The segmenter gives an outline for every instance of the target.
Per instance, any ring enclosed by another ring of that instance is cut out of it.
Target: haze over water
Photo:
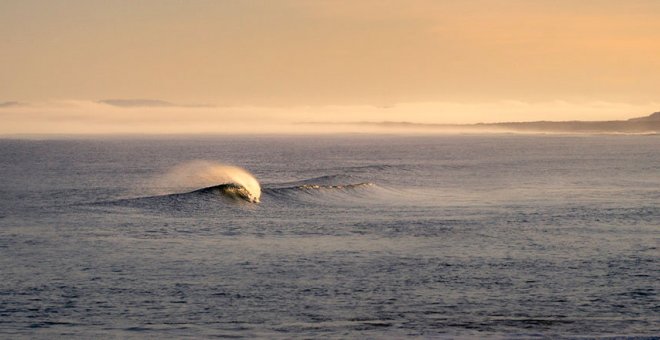
[[[456,336],[501,337],[654,336],[660,333],[658,314],[658,245],[660,213],[659,147],[655,136],[469,136],[224,137],[180,140],[123,139],[48,141],[0,141],[0,212],[0,312],[2,337],[155,337],[380,338]],[[261,203],[253,204],[219,190],[193,191],[220,183],[191,182],[172,175],[172,168],[191,170],[190,177],[212,179],[208,169],[216,169],[215,161],[246,168],[261,184]],[[187,166],[192,159],[210,161]]]

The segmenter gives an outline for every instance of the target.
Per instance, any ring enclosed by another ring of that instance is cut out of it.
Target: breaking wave
[[[202,193],[203,194],[218,194],[232,199],[243,200],[254,203],[259,203],[261,195],[261,186],[255,177],[246,170],[239,167],[205,161],[193,161],[176,166],[171,169],[164,175],[157,177],[154,182],[155,186],[160,189],[163,193],[178,193],[188,191],[188,194]]]
[[[173,209],[182,209],[186,210],[190,207],[200,207],[216,203],[221,199],[226,203],[236,202],[261,203],[263,193],[266,205],[276,204],[277,205],[295,203],[334,204],[342,204],[357,201],[384,199],[389,196],[390,190],[378,186],[372,182],[366,182],[355,176],[346,174],[327,175],[293,182],[272,183],[265,185],[263,189],[257,179],[247,171],[239,167],[204,161],[193,161],[176,166],[164,174],[153,179],[150,184],[155,191],[153,195],[119,200],[105,203],[153,208],[169,206]]]

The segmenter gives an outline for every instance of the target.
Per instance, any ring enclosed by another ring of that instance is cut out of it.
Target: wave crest
[[[236,199],[242,199],[250,202],[259,203],[261,194],[261,186],[255,177],[246,170],[239,167],[206,161],[197,160],[178,165],[168,171],[165,175],[161,176],[156,179],[156,186],[169,193],[200,188],[191,192],[218,193],[224,196]]]
[[[302,184],[287,186],[269,187],[264,189],[264,193],[270,198],[274,199],[281,202],[289,202],[294,201],[298,202],[322,204],[334,204],[338,203],[342,204],[356,200],[361,201],[366,198],[373,199],[373,195],[378,193],[378,186],[370,182],[360,182],[362,183],[340,184]]]
[[[355,189],[364,187],[368,187],[375,186],[375,184],[370,182],[366,182],[362,183],[351,184],[333,185],[327,185],[307,184],[291,188],[293,189],[308,190],[328,190],[337,189],[342,190],[349,189]]]

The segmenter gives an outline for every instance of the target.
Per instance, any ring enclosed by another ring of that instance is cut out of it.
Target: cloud
[[[6,108],[11,107],[22,106],[26,104],[20,102],[14,101],[8,101],[4,102],[0,102],[0,108]]]
[[[153,99],[107,99],[98,101],[100,103],[118,107],[210,107],[210,105],[200,104],[186,105],[173,103],[161,100]]]

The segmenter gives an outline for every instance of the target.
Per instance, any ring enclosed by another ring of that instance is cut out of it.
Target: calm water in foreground
[[[0,141],[0,338],[187,337],[348,338],[455,337],[589,337],[628,336],[651,337],[660,335],[660,249],[660,136],[463,136],[425,136],[239,137],[119,140]],[[228,199],[219,190],[192,191],[225,182],[227,168],[191,161],[204,160],[240,166],[250,171],[261,184],[261,202],[256,204]]]

